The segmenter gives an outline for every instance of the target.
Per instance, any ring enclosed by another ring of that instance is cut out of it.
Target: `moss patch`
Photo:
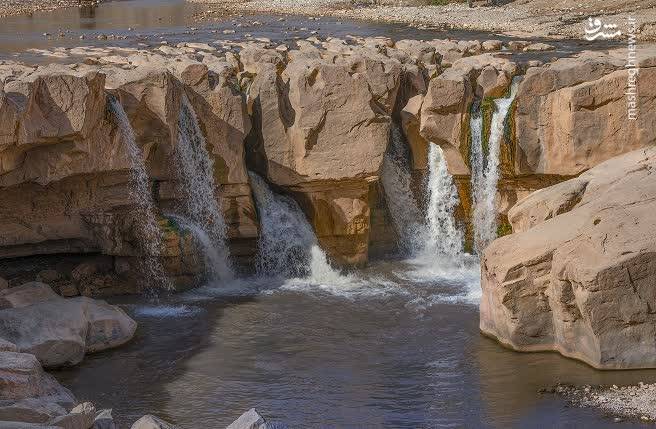
[[[516,134],[515,113],[517,105],[515,99],[511,104],[507,115],[504,121],[504,130],[502,143],[500,149],[500,171],[503,176],[512,176],[514,173],[514,167],[516,148]]]
[[[492,117],[496,110],[495,98],[491,97],[485,97],[481,103],[482,127],[482,151],[485,157],[487,157],[489,153],[489,140],[491,131],[491,127]]]
[[[503,219],[499,219],[498,225],[497,228],[497,237],[501,237],[507,235],[512,234],[512,227],[507,218],[507,217],[503,216]]]

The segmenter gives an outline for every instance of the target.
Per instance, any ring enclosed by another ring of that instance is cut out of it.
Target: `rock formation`
[[[504,44],[498,41],[404,40],[395,42],[387,38],[307,39],[280,50],[263,42],[188,44],[145,50],[70,50],[87,57],[81,64],[34,66],[9,62],[0,65],[0,212],[0,259],[48,254],[87,255],[86,260],[61,272],[54,289],[60,294],[98,297],[140,290],[139,262],[144,256],[137,236],[139,221],[130,192],[131,161],[118,126],[107,110],[108,99],[117,99],[128,117],[147,172],[162,236],[161,263],[177,287],[194,285],[203,265],[195,239],[169,216],[180,207],[180,181],[174,164],[181,102],[186,98],[195,112],[214,168],[215,198],[221,199],[232,258],[244,269],[250,269],[260,228],[247,174],[249,168],[263,176],[275,190],[292,196],[304,210],[330,260],[341,265],[362,265],[368,261],[370,248],[386,249],[393,240],[379,177],[392,126],[400,126],[411,156],[415,186],[423,184],[429,143],[440,145],[456,182],[462,206],[456,211],[465,224],[471,217],[469,120],[473,108],[505,94],[514,75],[525,74],[507,119],[501,153],[498,212],[506,231],[508,208],[531,192],[574,176],[613,156],[654,143],[654,71],[656,52],[647,49],[641,54],[638,121],[627,121],[623,94],[628,72],[623,69],[622,51],[586,52],[543,65],[496,53]],[[530,47],[526,45],[508,46],[512,53]]]
[[[656,279],[656,147],[637,150],[608,160],[576,178],[533,193],[510,210],[509,217],[515,233],[495,240],[485,251],[482,260],[481,330],[509,347],[523,351],[554,350],[602,369],[621,369],[656,367],[656,319],[651,308],[655,299],[653,286]]]

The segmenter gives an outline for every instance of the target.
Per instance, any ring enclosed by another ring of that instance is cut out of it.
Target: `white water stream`
[[[320,247],[314,231],[296,202],[290,197],[274,193],[263,179],[254,173],[249,173],[253,192],[258,209],[261,229],[258,252],[257,271],[260,276],[291,278],[301,278],[310,283],[318,284],[333,283],[339,283],[342,279],[340,273],[331,267],[324,252]]]
[[[208,237],[202,245],[205,251],[206,268],[212,279],[230,280],[235,276],[229,259],[229,252],[226,241],[226,226],[219,197],[215,194],[215,188],[213,162],[208,153],[205,139],[201,130],[195,113],[186,95],[181,103],[178,121],[178,143],[176,147],[176,158],[181,183],[180,188],[184,195],[186,225],[191,225],[197,231],[193,234],[197,237]]]
[[[483,152],[482,119],[481,113],[472,115],[471,124],[472,141],[471,146],[471,177],[473,204],[474,246],[476,252],[480,254],[489,243],[497,237],[497,189],[499,178],[500,146],[504,131],[504,123],[511,105],[516,95],[521,77],[515,77],[512,82],[509,97],[494,99],[495,107],[491,120],[490,133],[488,141],[488,153],[486,159]]]
[[[133,130],[126,113],[118,100],[114,96],[109,96],[109,109],[121,134],[122,140],[126,147],[131,165],[130,198],[136,205],[138,223],[137,228],[137,236],[143,257],[142,268],[147,288],[161,288],[170,289],[172,286],[164,271],[160,258],[162,243],[162,234],[156,219],[156,208],[152,195],[150,181],[146,170],[143,153],[137,144]]]

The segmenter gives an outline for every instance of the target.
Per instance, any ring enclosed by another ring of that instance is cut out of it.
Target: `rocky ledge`
[[[78,48],[58,50],[60,56],[81,59],[77,64],[36,66],[11,62],[0,63],[0,230],[0,257],[18,266],[22,257],[37,255],[59,255],[57,266],[44,267],[58,271],[56,288],[61,294],[99,297],[139,290],[140,270],[147,252],[139,246],[139,206],[132,193],[131,172],[135,166],[124,133],[108,105],[119,102],[145,166],[147,185],[157,211],[157,226],[163,235],[160,252],[163,267],[177,288],[195,284],[202,269],[191,236],[168,214],[180,206],[185,187],[176,161],[182,104],[187,104],[194,112],[212,164],[215,198],[221,202],[232,260],[244,269],[252,269],[260,225],[247,171],[257,171],[276,190],[294,198],[305,213],[333,264],[363,266],[371,255],[389,252],[397,240],[380,182],[383,162],[394,129],[398,129],[410,156],[417,189],[424,181],[429,145],[440,145],[458,186],[461,204],[457,213],[464,224],[471,219],[470,117],[473,108],[508,93],[513,76],[524,75],[504,126],[500,171],[498,217],[505,227],[509,207],[530,192],[575,176],[612,156],[655,143],[656,52],[647,45],[641,50],[637,105],[640,112],[637,121],[628,121],[624,92],[629,72],[624,68],[626,51],[586,52],[544,64],[515,54],[551,46],[521,41],[392,40],[387,38],[309,39],[275,47],[269,41],[247,42],[186,43],[175,47],[165,45],[153,50]],[[489,135],[489,110],[483,128]],[[8,278],[12,286],[19,280]]]
[[[496,240],[485,250],[482,260],[482,296],[480,308],[480,329],[515,350],[526,351],[554,350],[600,369],[656,368],[656,318],[653,312],[656,277],[656,147],[634,151],[602,163],[576,178],[536,192],[521,201],[509,211],[509,217],[514,233]]]

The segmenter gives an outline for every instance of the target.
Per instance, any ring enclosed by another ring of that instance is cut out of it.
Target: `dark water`
[[[79,58],[59,59],[55,57],[44,57],[30,53],[29,49],[49,49],[81,46],[145,48],[159,46],[162,41],[174,44],[181,42],[200,42],[211,43],[217,40],[246,40],[263,36],[277,43],[290,43],[295,39],[308,37],[315,34],[321,37],[372,36],[384,36],[396,39],[424,39],[443,38],[484,40],[489,39],[512,40],[504,35],[473,31],[417,29],[403,24],[391,24],[339,19],[327,17],[313,20],[300,16],[247,15],[243,16],[225,13],[214,14],[212,20],[198,18],[208,7],[204,5],[186,3],[182,0],[128,0],[108,2],[93,6],[61,9],[51,12],[39,12],[29,15],[0,18],[0,59],[14,58],[29,62],[79,61]],[[571,55],[585,49],[605,49],[613,45],[607,42],[563,41],[549,41],[557,47],[556,51],[515,54],[518,59],[539,59],[544,60]],[[235,30],[235,34],[222,34],[225,29]],[[99,35],[109,36],[109,40],[98,40]]]
[[[378,262],[365,271],[330,285],[313,285],[303,281],[288,282],[264,281],[201,289],[169,298],[155,305],[146,302],[123,301],[124,307],[140,322],[136,340],[116,350],[89,356],[78,367],[54,374],[81,399],[89,399],[104,407],[112,407],[124,427],[146,413],[155,413],[185,428],[217,428],[225,426],[252,406],[282,427],[387,428],[481,427],[498,428],[620,428],[641,426],[638,422],[616,423],[596,411],[568,407],[561,399],[537,391],[559,382],[579,384],[622,384],[656,380],[654,371],[601,372],[553,353],[522,354],[509,351],[479,334],[475,273],[438,273],[438,281],[431,270],[415,269],[403,262]]]

